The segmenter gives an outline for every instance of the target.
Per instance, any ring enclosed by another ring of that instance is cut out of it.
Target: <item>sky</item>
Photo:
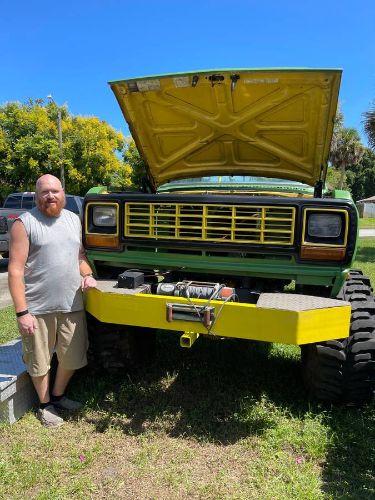
[[[0,104],[10,101],[25,101],[29,98],[44,98],[51,93],[58,104],[67,104],[71,113],[78,115],[95,115],[128,135],[128,129],[107,81],[125,78],[212,68],[301,67],[343,69],[340,99],[346,126],[357,128],[365,142],[361,116],[375,99],[375,1],[319,0],[285,1],[221,0],[134,0],[48,1],[0,0]]]

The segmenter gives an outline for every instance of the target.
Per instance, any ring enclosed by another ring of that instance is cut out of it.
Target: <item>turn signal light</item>
[[[100,247],[111,248],[116,249],[114,248],[119,248],[119,237],[115,235],[108,235],[102,234],[104,235],[96,234],[86,234],[86,245],[92,247]]]
[[[301,249],[301,255],[300,253],[302,259],[314,260],[339,261],[343,260],[345,256],[346,248],[342,247],[338,247],[332,248],[333,247],[315,246],[302,246]]]

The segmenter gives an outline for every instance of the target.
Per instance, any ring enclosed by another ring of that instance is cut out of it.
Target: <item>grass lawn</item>
[[[369,229],[375,229],[375,218],[363,218],[359,219],[359,225],[360,229],[368,228]]]
[[[2,344],[18,337],[19,335],[15,318],[14,311],[13,307],[8,307],[0,311],[0,344]]]
[[[84,371],[77,375],[69,395],[85,402],[85,408],[79,415],[69,418],[64,426],[55,430],[44,430],[31,412],[12,426],[0,426],[0,498],[31,498],[44,499],[79,498],[123,498],[286,499],[292,498],[313,499],[373,499],[375,495],[375,405],[361,409],[324,407],[306,400],[301,379],[298,347],[246,342],[199,339],[190,351],[178,348],[178,336],[164,332],[159,336],[157,359],[147,369],[120,377],[94,375]],[[375,238],[362,239],[355,267],[362,268],[375,279]],[[0,335],[12,328],[15,336],[13,316],[10,309],[0,311]]]
[[[362,269],[363,273],[367,275],[371,278],[371,282],[374,289],[375,289],[375,238],[369,238],[360,238],[357,252],[356,259],[353,266],[355,268]]]

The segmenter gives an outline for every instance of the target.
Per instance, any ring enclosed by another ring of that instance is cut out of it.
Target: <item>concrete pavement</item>
[[[12,304],[12,300],[9,292],[8,285],[8,273],[7,271],[8,259],[2,259],[0,256],[0,309],[4,308]]]
[[[375,237],[375,229],[360,229],[359,232],[359,236],[362,237]]]

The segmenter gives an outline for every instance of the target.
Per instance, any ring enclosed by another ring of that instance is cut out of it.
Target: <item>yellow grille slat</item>
[[[294,243],[295,208],[291,207],[260,206],[246,205],[225,205],[197,204],[191,205],[175,203],[148,203],[130,202],[125,204],[125,237],[148,238],[163,240],[201,241],[233,243],[245,243],[290,245]]]

